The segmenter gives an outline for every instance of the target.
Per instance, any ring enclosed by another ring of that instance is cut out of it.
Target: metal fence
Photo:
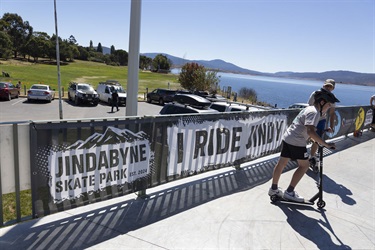
[[[282,135],[287,127],[298,114],[299,110],[272,110],[270,111],[227,113],[204,115],[191,115],[144,117],[120,117],[115,119],[63,120],[48,122],[8,123],[0,124],[0,199],[2,205],[0,209],[0,222],[2,226],[28,219],[42,216],[135,192],[145,195],[147,188],[215,169],[232,166],[237,167],[241,164],[279,151]],[[336,119],[335,132],[327,135],[330,138],[342,136],[367,127],[371,123],[372,113],[370,106],[336,107]],[[6,219],[3,214],[12,207],[14,218]],[[31,213],[22,212],[23,206],[30,206]],[[27,192],[26,198],[22,198],[23,192]],[[12,201],[12,205],[4,204]]]

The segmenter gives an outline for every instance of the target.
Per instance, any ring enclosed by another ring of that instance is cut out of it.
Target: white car
[[[212,109],[218,110],[220,112],[224,112],[249,111],[262,111],[269,110],[268,108],[252,105],[241,104],[237,103],[219,102],[212,102],[212,103],[210,107]]]
[[[68,90],[68,99],[69,101],[73,101],[76,106],[84,103],[93,104],[93,106],[97,106],[99,102],[99,98],[97,93],[91,85],[87,83],[81,83],[71,82],[69,87]]]
[[[107,103],[110,105],[112,104],[112,93],[115,89],[116,90],[118,94],[118,104],[121,105],[126,105],[126,100],[127,96],[126,92],[121,85],[121,84],[116,81],[111,80],[109,80],[105,82],[100,82],[96,90],[99,96],[100,101]]]
[[[27,96],[28,102],[30,102],[34,100],[42,100],[50,102],[55,99],[55,90],[50,87],[49,85],[41,84],[33,84],[29,90],[28,89]]]
[[[290,104],[289,109],[302,109],[307,107],[310,105],[307,103],[295,103],[291,105]]]

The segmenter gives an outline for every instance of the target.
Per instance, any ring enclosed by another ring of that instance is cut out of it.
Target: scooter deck
[[[289,200],[281,197],[275,196],[271,196],[270,198],[273,203],[279,202],[284,203],[290,203],[299,204],[312,205],[316,204],[314,202],[307,199],[304,199],[304,200],[300,202],[292,200]]]

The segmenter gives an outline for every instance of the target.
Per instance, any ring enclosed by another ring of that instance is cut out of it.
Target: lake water
[[[277,104],[277,107],[281,108],[285,108],[294,103],[300,102],[305,103],[307,102],[312,92],[322,87],[323,83],[322,81],[310,80],[292,79],[245,75],[225,73],[219,73],[221,79],[220,83],[220,87],[231,86],[233,91],[239,91],[240,88],[245,87],[252,88],[256,91],[259,101],[265,102],[273,105]],[[375,92],[375,86],[365,86],[336,83],[335,89],[333,92],[341,102],[337,105],[346,106],[369,105],[370,98]]]
[[[245,75],[240,74],[224,73],[219,72],[217,76],[220,76],[220,85],[222,89],[230,86],[234,92],[238,92],[243,87],[251,88],[255,90],[259,101],[268,103],[272,105],[277,104],[277,108],[286,108],[291,104],[300,102],[305,103],[307,102],[312,92],[322,87],[323,81],[281,78]],[[341,102],[336,106],[346,106],[369,105],[370,98],[375,92],[375,87],[336,83],[336,87],[333,92]],[[178,71],[172,71],[172,73],[178,74]]]

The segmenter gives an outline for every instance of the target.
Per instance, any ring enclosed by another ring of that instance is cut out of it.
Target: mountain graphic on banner
[[[87,149],[95,147],[99,147],[103,145],[117,144],[126,142],[131,143],[135,141],[139,141],[146,140],[148,136],[145,132],[141,131],[137,133],[134,133],[126,129],[122,130],[114,127],[108,127],[103,134],[95,133],[84,141],[80,140],[76,142],[67,148],[67,150],[80,149]]]

